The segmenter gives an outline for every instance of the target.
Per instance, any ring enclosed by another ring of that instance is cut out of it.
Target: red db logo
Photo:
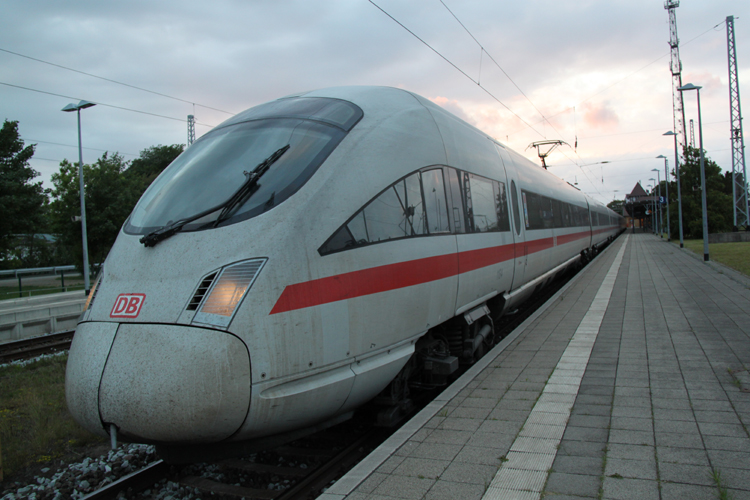
[[[135,293],[131,293],[129,294],[120,294],[117,298],[110,314],[110,318],[129,318],[133,319],[138,316],[145,300],[145,294]]]

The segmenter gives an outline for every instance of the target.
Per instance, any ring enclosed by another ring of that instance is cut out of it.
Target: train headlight
[[[267,259],[253,259],[233,264],[222,268],[213,280],[199,306],[191,323],[205,324],[222,327],[228,327],[245,295],[257,277]]]

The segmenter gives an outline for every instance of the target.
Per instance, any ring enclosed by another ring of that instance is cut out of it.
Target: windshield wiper
[[[249,197],[257,185],[258,180],[290,147],[289,143],[281,148],[280,148],[249,172],[245,171],[243,173],[247,178],[242,185],[226,202],[222,204],[222,210],[214,224],[214,228],[220,223]]]
[[[185,225],[220,209],[222,209],[214,224],[214,228],[222,221],[238,206],[247,199],[257,185],[259,179],[290,147],[289,143],[281,148],[280,148],[259,164],[250,172],[244,171],[246,179],[237,191],[228,199],[224,202],[218,205],[194,215],[171,223],[151,232],[138,240],[147,247],[151,247],[163,240],[182,230]]]

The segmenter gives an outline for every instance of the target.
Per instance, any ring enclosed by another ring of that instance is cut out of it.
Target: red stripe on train
[[[271,311],[270,315],[324,304],[421,284],[457,275],[514,259],[515,255],[523,256],[523,245],[527,246],[529,255],[553,247],[553,238],[543,238],[522,243],[504,245],[426,258],[380,266],[289,285],[284,290]],[[589,237],[590,231],[558,236],[558,245]]]

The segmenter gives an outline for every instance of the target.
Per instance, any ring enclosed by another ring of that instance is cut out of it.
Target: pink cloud
[[[593,128],[608,130],[613,130],[617,128],[619,124],[619,118],[616,112],[608,104],[604,103],[595,104],[587,102],[582,105],[583,117],[586,124]]]

